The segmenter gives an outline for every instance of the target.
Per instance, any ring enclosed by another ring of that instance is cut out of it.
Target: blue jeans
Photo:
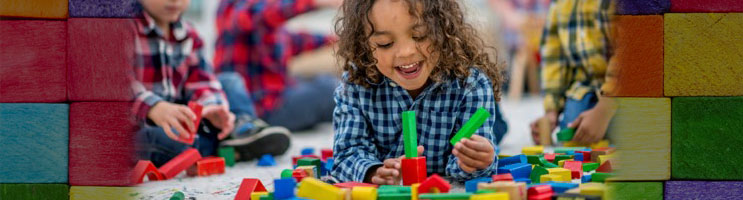
[[[179,154],[189,148],[196,148],[203,157],[216,155],[216,149],[218,146],[217,134],[219,130],[213,129],[213,133],[209,132],[205,132],[203,128],[200,128],[193,145],[190,145],[175,141],[168,137],[162,127],[144,127],[137,132],[137,153],[140,159],[149,160],[159,167]],[[200,123],[208,123],[205,119]]]
[[[598,102],[598,98],[594,92],[595,91],[590,91],[584,95],[584,97],[580,100],[575,99],[571,98],[567,98],[564,109],[562,117],[559,123],[561,129],[566,128],[568,124],[574,121],[583,112],[593,108]]]
[[[495,138],[496,139],[495,144],[499,144],[500,142],[504,137],[508,129],[508,125],[507,123],[502,116],[499,104],[496,103],[496,113],[494,114],[496,119],[496,124],[494,127],[494,131],[493,131]]]

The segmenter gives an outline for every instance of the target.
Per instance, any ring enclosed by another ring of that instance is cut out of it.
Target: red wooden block
[[[377,188],[378,186],[379,185],[371,184],[356,182],[346,182],[342,183],[337,183],[333,185],[339,188],[348,188],[350,189],[354,187],[373,187]]]
[[[0,102],[40,102],[49,103],[66,101],[66,40],[66,21],[34,20],[0,20]]]
[[[554,162],[554,161],[556,154],[552,153],[545,153],[544,156],[545,159],[550,162]]]
[[[196,164],[188,168],[187,173],[188,176],[207,176],[215,174],[221,174],[225,173],[225,159],[222,157],[206,157],[196,162]]]
[[[147,160],[140,160],[135,167],[133,172],[132,174],[132,178],[131,183],[134,184],[138,184],[142,183],[145,175],[147,176],[150,181],[163,180],[165,179],[163,175],[159,172],[152,162]]]
[[[175,140],[186,144],[192,145],[195,139],[196,134],[198,130],[199,124],[202,118],[201,113],[202,115],[203,106],[200,104],[196,102],[190,102],[189,101],[188,106],[191,110],[196,116],[196,119],[193,120],[194,128],[195,126],[196,130],[188,130],[189,132],[189,138],[184,139],[180,138],[177,139],[179,140]],[[187,127],[187,125],[183,124],[182,125],[183,127]]]
[[[302,179],[309,176],[307,172],[303,169],[296,169],[292,172],[292,176],[296,181],[297,182],[301,182]]]
[[[607,160],[596,169],[596,172],[607,173],[613,172],[612,171],[611,160]]]
[[[704,13],[711,12],[718,12],[722,13],[727,12],[743,12],[743,3],[739,0],[671,0],[671,12],[700,12]]]
[[[132,19],[92,18],[69,18],[68,23],[68,50],[67,54],[68,74],[67,80],[68,86],[68,98],[72,101],[130,101],[133,96],[130,82],[133,78],[134,48],[135,42],[134,38],[136,29]]]
[[[512,174],[510,173],[505,173],[501,174],[493,175],[492,178],[493,182],[502,181],[512,181],[514,180]]]
[[[591,151],[575,151],[575,153],[579,153],[583,154],[583,162],[591,162]]]
[[[197,161],[201,159],[201,156],[197,149],[189,148],[175,157],[159,168],[159,171],[168,179],[175,177],[178,174],[197,162]]]
[[[401,163],[402,173],[403,185],[411,185],[415,183],[420,183],[426,180],[427,172],[426,161],[426,157],[416,157],[412,158],[403,158]]]
[[[131,171],[138,161],[135,157],[134,144],[134,135],[136,128],[133,115],[131,113],[131,103],[127,102],[74,102],[70,105],[69,122],[69,184],[75,186],[125,186],[131,184]]]
[[[430,177],[429,177],[421,183],[418,189],[418,194],[425,193],[433,193],[432,189],[435,188],[441,193],[448,193],[451,187],[449,183],[438,175],[434,174]]]
[[[326,162],[327,158],[331,158],[333,157],[333,153],[332,149],[322,149],[321,152],[321,160]]]
[[[614,62],[610,68],[616,76],[606,82],[612,82],[616,79],[615,87],[607,94],[611,96],[624,97],[663,97],[664,75],[664,38],[664,24],[662,15],[643,15],[641,16],[618,16],[615,21],[615,25],[616,35],[615,40],[617,44],[614,58],[611,60]]]
[[[538,186],[533,186],[528,189],[527,192],[528,196],[528,200],[550,200],[553,194],[552,186],[548,185],[536,185]]]
[[[259,179],[251,178],[247,178],[242,180],[242,182],[235,197],[235,200],[250,200],[252,192],[265,192],[267,191]]]
[[[578,161],[565,161],[563,168],[568,169],[571,171],[571,178],[574,179],[580,179],[582,176],[583,172],[582,167],[582,163],[584,162]]]

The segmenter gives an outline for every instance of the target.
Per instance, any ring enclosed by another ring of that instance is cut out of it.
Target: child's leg
[[[252,99],[248,93],[243,79],[241,75],[235,72],[224,72],[218,75],[219,80],[227,97],[230,107],[230,111],[236,115],[240,115],[247,114],[245,115],[255,116],[255,112]]]
[[[586,93],[582,100],[578,100],[571,98],[567,98],[564,109],[562,118],[559,124],[561,129],[566,128],[568,124],[574,121],[581,113],[590,109],[594,107],[598,103],[598,99],[595,93],[592,91],[587,93]]]
[[[137,152],[139,159],[152,161],[158,167],[162,165],[188,148],[196,148],[202,156],[207,156],[216,155],[217,142],[216,133],[207,134],[199,133],[193,145],[189,145],[179,142],[173,140],[167,136],[161,127],[146,127],[137,132]]]
[[[298,78],[296,84],[292,87],[288,88],[284,93],[282,105],[273,112],[269,114],[266,120],[269,124],[283,126],[292,131],[307,129],[312,127],[318,123],[323,122],[328,122],[332,121],[332,115],[335,104],[333,97],[333,92],[338,85],[339,81],[335,76],[329,74],[316,76],[306,79]]]

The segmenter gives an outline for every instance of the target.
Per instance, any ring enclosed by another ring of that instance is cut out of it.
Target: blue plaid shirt
[[[411,110],[416,112],[417,132],[418,144],[424,146],[425,150],[423,154],[426,158],[428,174],[435,173],[448,176],[454,180],[461,181],[479,177],[491,176],[496,173],[497,156],[494,156],[494,161],[488,168],[470,173],[464,172],[457,163],[458,158],[452,154],[453,147],[449,141],[465,122],[482,106],[491,113],[497,113],[491,82],[485,74],[472,67],[470,76],[462,81],[450,79],[429,85],[415,100],[405,90],[389,79],[385,77],[383,81],[368,88],[346,82],[338,87],[335,92],[334,128],[335,132],[334,143],[334,156],[335,162],[331,174],[341,182],[357,181],[362,183],[367,172],[371,167],[382,164],[384,159],[401,157],[404,153],[401,112]],[[494,114],[474,133],[489,139],[495,149],[493,132],[496,122]],[[347,74],[343,74],[346,81]]]

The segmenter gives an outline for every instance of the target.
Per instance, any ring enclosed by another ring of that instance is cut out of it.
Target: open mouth
[[[423,61],[419,61],[417,62],[405,65],[397,66],[396,65],[395,69],[403,78],[407,79],[411,79],[415,78],[419,75],[422,68]]]

